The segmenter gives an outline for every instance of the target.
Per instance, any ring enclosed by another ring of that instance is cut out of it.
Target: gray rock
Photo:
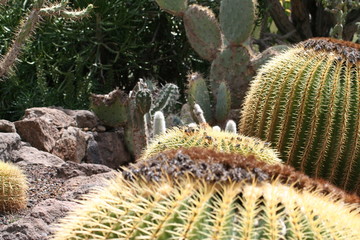
[[[21,140],[20,136],[16,133],[0,133],[0,161],[6,161],[4,162],[11,161],[13,157],[12,156],[13,151],[18,150],[21,144]]]
[[[15,133],[16,131],[15,125],[11,122],[6,120],[0,120],[0,132],[11,133]]]
[[[22,146],[19,150],[13,151],[12,161],[16,163],[21,166],[23,166],[29,164],[40,164],[46,166],[58,166],[60,167],[63,163],[64,165],[64,160],[54,155],[47,152],[41,151],[33,147],[29,146]]]
[[[23,120],[26,119],[35,119],[40,118],[44,120],[46,122],[56,127],[57,128],[65,128],[71,126],[76,126],[76,123],[73,117],[67,114],[65,110],[61,108],[52,107],[37,107],[39,108],[34,108],[26,109],[25,111],[25,115],[23,116]]]
[[[42,118],[33,118],[29,119],[25,119],[15,122],[15,124],[17,131],[21,137],[23,141],[29,142],[32,146],[40,150],[50,152],[55,145],[56,141],[60,138],[60,134],[56,126],[50,122]]]
[[[51,153],[57,156],[66,161],[73,161],[79,163],[85,156],[87,137],[85,133],[78,128],[73,127],[69,127],[66,129],[62,129],[61,134],[58,140],[56,140],[55,144],[51,151]]]
[[[99,121],[97,117],[93,112],[85,110],[76,110],[75,113],[75,117],[74,115],[77,125],[77,127],[82,128],[93,128],[97,126]]]
[[[61,201],[54,199],[48,199],[43,201],[33,208],[29,215],[23,218],[18,221],[8,225],[0,227],[0,239],[7,240],[47,240],[53,232],[54,228],[48,224],[55,223],[59,219],[65,217],[66,213],[78,205],[77,203],[73,202],[65,201]]]
[[[112,132],[94,132],[92,137],[89,138],[85,161],[88,163],[102,164],[111,168],[117,169],[121,166],[130,162],[131,161],[131,157],[124,145],[122,134],[116,131]]]

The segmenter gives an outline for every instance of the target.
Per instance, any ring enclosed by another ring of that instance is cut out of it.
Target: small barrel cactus
[[[26,178],[22,171],[15,165],[7,162],[0,161],[0,212],[13,212],[21,209],[26,207],[27,203],[27,191],[28,187]]]
[[[303,42],[284,53],[274,58],[261,69],[252,84],[245,101],[239,126],[240,132],[246,135],[256,137],[273,143],[276,148],[280,151],[282,159],[297,169],[317,178],[323,178],[349,191],[360,194],[360,72],[360,45],[353,43],[327,38],[315,38]]]
[[[139,162],[165,150],[172,149],[195,147],[200,147],[217,151],[222,152],[237,153],[246,156],[255,156],[258,160],[274,164],[282,162],[277,156],[277,152],[270,148],[269,144],[260,140],[233,133],[221,131],[217,131],[210,127],[185,127],[181,128],[176,128],[170,129],[164,134],[160,135],[152,141],[144,151],[140,157]]]

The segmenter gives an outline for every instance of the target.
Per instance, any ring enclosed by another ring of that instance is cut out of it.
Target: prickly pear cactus
[[[21,209],[26,207],[27,203],[27,190],[28,188],[26,178],[22,171],[16,166],[10,163],[7,163],[0,161],[0,212],[13,212]]]
[[[91,101],[91,105],[90,107],[98,117],[103,124],[107,126],[114,127],[124,126],[128,120],[128,106],[129,100],[127,94],[117,88],[108,94],[103,95],[97,94],[92,94],[90,99]]]
[[[360,138],[360,45],[348,42],[325,38],[317,38],[305,41],[286,52],[274,58],[261,69],[252,84],[244,105],[239,126],[241,133],[272,142],[276,148],[280,151],[282,159],[289,164],[311,176],[325,179],[349,191],[360,194]]]
[[[194,4],[188,7],[183,17],[187,37],[191,45],[198,54],[203,58],[207,60],[211,61],[215,59],[222,46],[222,42],[220,28],[219,24],[213,12],[209,8]]]
[[[194,107],[194,102],[199,104],[204,110],[206,119],[210,124],[214,124],[214,118],[217,124],[224,125],[229,115],[230,107],[235,108],[239,107],[244,97],[249,82],[255,74],[254,66],[251,64],[252,52],[248,47],[247,41],[249,38],[254,27],[256,0],[222,0],[219,15],[220,23],[217,19],[215,15],[209,8],[195,4],[187,6],[185,11],[180,11],[174,14],[183,18],[187,37],[191,45],[198,54],[203,58],[212,62],[209,79],[211,90],[214,96],[209,98],[216,101],[206,106],[216,108],[208,112],[200,102],[204,100],[204,95],[194,95],[194,90],[190,80],[188,95],[192,112]],[[163,0],[158,2],[159,6],[166,11],[171,12],[165,5],[172,6],[179,5],[183,6],[186,2],[179,0]],[[224,84],[228,88],[224,91]],[[219,99],[218,93],[222,94]]]

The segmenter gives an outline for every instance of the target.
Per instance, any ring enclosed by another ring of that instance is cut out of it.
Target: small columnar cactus
[[[138,161],[142,161],[165,150],[194,147],[200,147],[210,149],[221,152],[237,153],[246,156],[254,155],[258,160],[274,164],[282,162],[277,156],[277,152],[270,148],[268,143],[256,139],[233,133],[221,131],[220,132],[215,130],[210,127],[185,127],[179,128],[168,129],[166,133],[158,136],[149,144],[140,157]]]
[[[164,134],[166,130],[166,126],[164,114],[160,111],[156,111],[154,115],[154,125],[153,127],[154,137],[161,134]]]
[[[335,239],[358,240],[360,236],[360,218],[358,206],[347,204],[331,195],[324,195],[317,191],[298,190],[291,186],[284,185],[275,180],[270,182],[260,182],[256,181],[244,182],[230,182],[226,184],[212,183],[202,179],[195,180],[191,177],[185,177],[180,181],[165,178],[157,182],[148,182],[139,177],[136,181],[126,181],[120,174],[116,179],[111,181],[108,187],[88,195],[79,208],[62,220],[53,240],[88,239],[147,239],[152,240],[173,239],[177,240],[184,239],[270,239],[274,240],[283,239]]]
[[[26,207],[27,203],[27,191],[28,187],[26,178],[22,171],[16,166],[10,163],[0,161],[0,212],[11,212],[19,210]]]
[[[360,194],[360,127],[360,45],[354,43],[325,38],[316,38],[303,42],[286,52],[274,58],[261,69],[252,84],[243,107],[239,128],[241,133],[259,138],[273,143],[280,152],[282,159],[297,169],[317,178],[323,178],[349,191]]]

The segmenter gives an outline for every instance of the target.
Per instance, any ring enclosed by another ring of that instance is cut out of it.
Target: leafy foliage
[[[173,82],[177,84],[183,93],[185,84],[183,80],[190,69],[208,69],[208,64],[199,59],[188,44],[184,33],[181,21],[160,11],[155,3],[149,0],[132,1],[128,0],[72,0],[70,6],[75,9],[83,8],[92,2],[95,7],[91,17],[77,21],[71,21],[60,18],[45,19],[34,36],[33,41],[26,46],[16,70],[5,82],[0,82],[0,118],[15,120],[21,116],[24,109],[29,107],[55,105],[71,108],[88,108],[89,92],[105,93],[117,86],[128,91],[132,89],[139,78],[145,77],[157,79],[160,83]],[[3,55],[9,46],[21,18],[31,6],[32,1],[22,1],[10,0],[7,5],[1,8],[0,23],[1,27],[0,36],[0,50]]]

